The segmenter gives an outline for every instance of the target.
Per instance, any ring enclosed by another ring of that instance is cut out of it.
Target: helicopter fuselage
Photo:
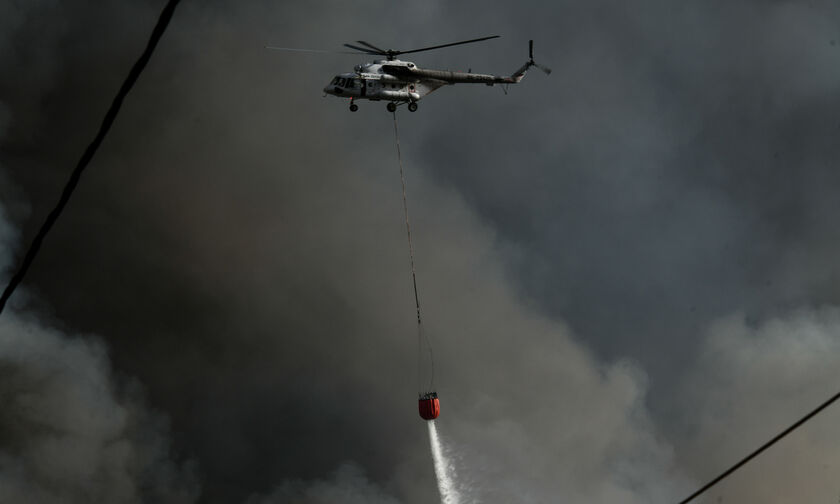
[[[415,63],[396,60],[384,60],[376,62],[363,64],[355,66],[355,72],[336,75],[329,84],[324,88],[324,92],[331,95],[355,99],[364,99],[377,101],[384,100],[399,102],[408,102],[417,101],[448,82],[425,80],[411,75],[406,72],[401,75],[394,75],[401,73],[395,68],[416,69]]]
[[[493,75],[418,68],[413,62],[391,59],[358,65],[354,68],[355,72],[336,75],[324,89],[324,93],[353,100],[364,99],[377,101],[384,100],[399,103],[414,103],[441,87],[458,83],[481,83],[492,86],[497,83],[517,83],[522,79],[528,66],[527,64],[521,68],[512,76],[497,76]]]

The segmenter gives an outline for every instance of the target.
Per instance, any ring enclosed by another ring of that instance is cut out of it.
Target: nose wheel
[[[395,112],[397,107],[395,103],[393,102],[389,102],[386,107],[389,112]]]
[[[418,108],[418,106],[416,102],[412,102],[408,104],[408,110],[411,112],[415,112]]]
[[[351,112],[355,112],[357,111],[359,107],[356,104],[352,103],[349,107],[349,108]]]

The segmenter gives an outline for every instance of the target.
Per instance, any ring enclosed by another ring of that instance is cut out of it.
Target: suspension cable
[[[424,340],[429,350],[429,357],[431,365],[431,376],[427,392],[432,391],[434,383],[434,361],[430,342],[424,333],[422,323],[421,311],[417,286],[415,262],[413,245],[411,237],[411,233],[407,202],[406,182],[401,154],[397,119],[395,110],[393,116],[396,145],[402,188],[402,194],[405,220],[410,259],[410,263],[416,309],[416,313],[418,332],[418,387],[422,395],[424,386],[420,382],[421,378],[422,358],[422,345]]]

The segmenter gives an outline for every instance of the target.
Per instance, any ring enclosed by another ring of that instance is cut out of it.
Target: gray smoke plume
[[[425,429],[416,412],[413,302],[391,120],[382,103],[366,103],[352,116],[340,100],[319,96],[328,79],[361,61],[353,56],[269,53],[264,44],[331,49],[359,38],[402,50],[499,32],[503,39],[412,58],[422,66],[505,73],[523,64],[529,38],[536,40],[536,60],[556,69],[549,78],[534,72],[507,94],[485,86],[444,88],[422,102],[414,115],[398,111],[425,324],[435,352],[442,411],[438,424],[473,500],[484,502],[675,502],[831,392],[837,349],[837,215],[838,7],[835,2],[650,2],[524,3],[490,6],[477,2],[371,2],[185,3],[30,273],[0,334],[18,395],[28,389],[49,429],[17,409],[3,423],[3,454],[21,462],[4,471],[4,489],[27,489],[43,499],[193,499],[207,503],[352,498],[411,504],[438,499]],[[160,7],[149,2],[0,2],[0,76],[0,151],[0,194],[9,223],[0,218],[0,263],[9,268],[36,231],[146,38]],[[769,476],[760,485],[745,471],[713,497],[774,503],[836,494],[830,415],[763,459]],[[38,452],[64,442],[84,449],[55,449],[54,465],[40,463]],[[121,377],[143,384],[139,396]],[[784,473],[795,462],[809,473]],[[132,449],[114,454],[111,441]]]
[[[673,438],[681,456],[681,465],[692,473],[712,475],[754,449],[835,393],[840,382],[840,372],[836,365],[840,352],[840,308],[824,307],[817,309],[803,309],[758,322],[747,321],[741,313],[717,321],[710,327],[700,354],[682,388],[680,431]],[[835,407],[827,410],[764,454],[747,468],[713,491],[731,502],[829,502],[838,499],[840,488],[834,479],[840,459],[835,442],[840,411]]]
[[[58,503],[104,502],[135,503],[147,502],[180,503],[195,502],[199,492],[199,484],[192,465],[175,461],[170,450],[168,420],[146,407],[141,387],[131,382],[119,384],[113,373],[104,346],[94,338],[77,336],[70,337],[43,326],[36,320],[7,311],[0,321],[0,390],[3,406],[0,412],[0,502]]]
[[[320,480],[312,482],[294,481],[287,481],[272,491],[269,495],[261,496],[255,495],[246,500],[244,504],[279,504],[291,502],[302,504],[329,504],[338,502],[348,504],[399,504],[399,501],[388,495],[366,478],[362,469],[355,464],[349,463],[341,466],[335,471],[330,480]]]
[[[4,208],[0,205],[0,281],[7,282],[7,270],[13,262],[14,258],[13,254],[14,250],[10,244],[16,242],[16,229],[8,221],[5,214]]]

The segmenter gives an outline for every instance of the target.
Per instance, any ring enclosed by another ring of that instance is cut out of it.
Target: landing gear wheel
[[[386,107],[389,112],[395,112],[397,107],[395,103],[393,102],[389,102]]]
[[[358,105],[354,104],[351,104],[349,108],[351,112],[356,112],[358,109],[359,108]]]
[[[411,112],[415,112],[418,108],[418,106],[416,102],[412,102],[408,104],[408,110]]]

